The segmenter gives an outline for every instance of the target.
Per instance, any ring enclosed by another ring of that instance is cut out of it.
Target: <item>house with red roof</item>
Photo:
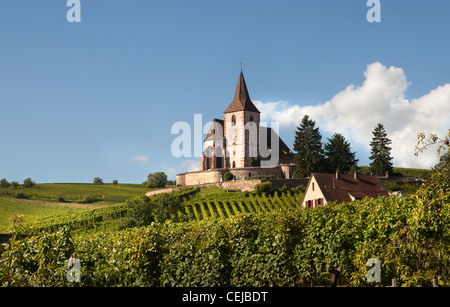
[[[301,205],[303,207],[317,207],[332,202],[340,203],[347,202],[352,202],[358,199],[362,199],[366,197],[376,198],[382,196],[390,196],[377,176],[362,175],[356,172],[352,175],[341,174],[338,170],[335,174],[326,173],[312,173],[309,180]]]

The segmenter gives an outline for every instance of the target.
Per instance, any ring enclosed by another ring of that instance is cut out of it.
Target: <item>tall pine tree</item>
[[[372,140],[370,144],[371,148],[371,156],[368,158],[373,161],[370,164],[374,173],[381,175],[387,171],[392,174],[392,159],[390,151],[391,151],[391,147],[389,146],[392,142],[387,136],[386,130],[380,122],[376,127],[373,132],[373,136]]]
[[[359,160],[356,157],[356,153],[351,151],[351,147],[349,142],[345,138],[342,134],[334,133],[331,139],[328,139],[328,143],[324,145],[324,151],[327,162],[327,168],[328,172],[334,172],[339,169],[342,172],[349,172],[353,166],[356,166]]]
[[[296,164],[296,169],[293,177],[302,178],[308,177],[313,172],[319,172],[324,170],[324,161],[322,145],[321,141],[322,137],[319,131],[319,128],[315,128],[315,121],[311,120],[308,115],[305,115],[295,133],[294,149],[295,153],[294,160]]]

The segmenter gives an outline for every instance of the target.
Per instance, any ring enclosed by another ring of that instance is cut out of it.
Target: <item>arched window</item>
[[[236,118],[235,115],[233,115],[231,121],[231,126],[235,126],[236,122]]]
[[[232,166],[232,168],[236,168],[236,164],[235,161],[233,161]]]
[[[253,116],[250,116],[250,122],[253,122],[254,119]]]

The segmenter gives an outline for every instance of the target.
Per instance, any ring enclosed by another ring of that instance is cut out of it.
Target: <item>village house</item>
[[[380,180],[377,176],[362,175],[356,172],[352,175],[341,174],[338,170],[335,174],[312,173],[307,186],[301,205],[303,207],[312,207],[314,208],[332,202],[340,203],[345,202],[352,202],[358,199],[362,199],[366,197],[376,198],[380,196],[389,196],[386,190]]]

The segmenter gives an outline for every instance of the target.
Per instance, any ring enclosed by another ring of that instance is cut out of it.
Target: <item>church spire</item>
[[[243,74],[241,67],[241,70],[234,98],[233,100],[224,113],[236,112],[237,111],[249,111],[256,112],[260,113],[260,112],[253,103],[250,98],[248,91]]]

